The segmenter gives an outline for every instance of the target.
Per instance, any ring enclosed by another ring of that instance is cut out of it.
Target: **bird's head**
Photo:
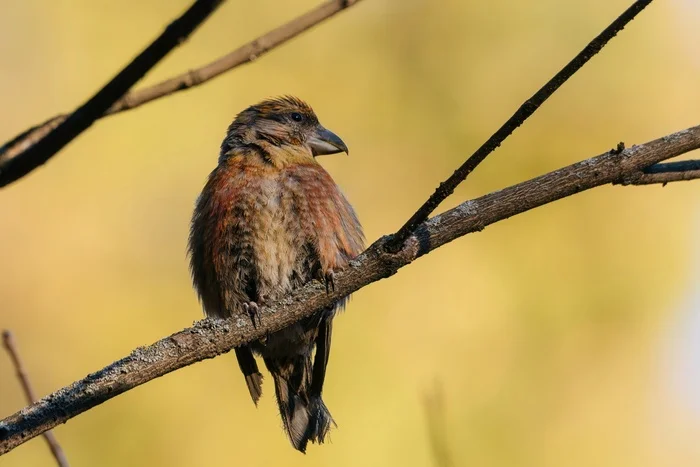
[[[221,157],[226,158],[231,151],[243,147],[253,147],[266,153],[272,159],[277,155],[290,153],[312,157],[343,152],[348,153],[348,148],[340,137],[323,127],[310,106],[298,98],[286,96],[278,98],[265,100],[239,113],[229,128],[221,149]]]

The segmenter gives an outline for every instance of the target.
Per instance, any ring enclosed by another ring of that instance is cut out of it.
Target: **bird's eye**
[[[292,121],[293,120],[297,122],[301,122],[303,119],[302,115],[299,113],[295,112],[291,114]]]

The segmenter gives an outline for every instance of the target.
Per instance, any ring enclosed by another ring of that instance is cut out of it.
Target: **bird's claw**
[[[331,291],[335,292],[335,275],[334,270],[330,269],[325,272],[324,276],[324,280],[326,291],[327,294],[331,292]]]
[[[261,316],[259,307],[258,303],[252,301],[250,302],[245,302],[243,305],[244,310],[251,320],[253,326],[256,330],[258,324],[262,325],[261,320]]]

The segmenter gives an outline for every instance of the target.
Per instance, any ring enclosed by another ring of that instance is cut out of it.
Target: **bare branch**
[[[333,0],[324,2],[317,7],[255,39],[218,59],[208,64],[181,74],[149,87],[131,92],[115,103],[104,115],[109,115],[134,108],[170,94],[197,86],[218,76],[232,69],[255,60],[275,48],[340,12],[356,4],[362,0]]]
[[[129,92],[115,102],[103,113],[95,117],[97,119],[135,108],[152,101],[202,84],[224,73],[254,60],[327,19],[357,3],[362,0],[333,0],[326,2],[283,25],[276,28],[208,64],[173,77],[151,86]],[[69,115],[63,114],[52,118],[23,132],[0,148],[0,187],[15,180],[4,181],[3,171],[9,170],[9,161],[19,156],[26,158],[25,152],[62,123]]]
[[[671,182],[695,180],[700,178],[700,160],[690,160],[688,161],[683,161],[660,164],[656,164],[643,170],[630,175],[615,183],[622,185],[637,185],[660,184],[665,185]]]
[[[595,38],[563,68],[531,97],[523,103],[513,115],[446,180],[442,182],[430,197],[394,235],[390,241],[389,246],[392,251],[397,251],[418,226],[427,219],[440,203],[453,193],[457,186],[466,179],[474,169],[527,119],[560,87],[607,44],[610,40],[641,12],[653,0],[638,0]]]
[[[482,230],[489,225],[537,207],[591,188],[617,181],[644,168],[700,147],[700,125],[644,144],[619,151],[614,150],[464,203],[421,224],[395,254],[387,250],[389,237],[380,238],[345,269],[337,274],[335,289],[328,294],[320,282],[314,281],[283,300],[259,308],[263,322],[254,329],[248,317],[236,317],[225,320],[204,319],[190,327],[146,347],[138,348],[128,356],[50,395],[0,422],[0,455],[34,437],[126,391],[190,364],[228,352],[235,347],[250,343],[331,305],[339,299],[369,284],[390,276],[419,257],[449,242],[469,233]]]
[[[10,357],[16,372],[16,375],[23,389],[26,398],[29,404],[36,402],[36,397],[32,387],[27,373],[23,365],[12,333],[8,330],[4,330],[2,334],[3,344]],[[59,467],[68,467],[69,464],[63,450],[51,430],[42,433]]]
[[[3,158],[0,162],[0,188],[26,175],[39,166],[43,164],[86,129],[119,99],[152,68],[173,49],[180,44],[223,3],[223,0],[196,0],[189,9],[167,27],[164,32],[124,68],[109,82],[84,104],[77,109],[65,119],[51,119],[50,122],[59,122],[57,126],[19,155],[12,158]],[[37,129],[29,131],[28,135],[37,134]]]

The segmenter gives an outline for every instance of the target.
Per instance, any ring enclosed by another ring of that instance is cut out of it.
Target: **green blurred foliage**
[[[416,466],[434,463],[424,397],[437,380],[443,389],[442,438],[456,466],[658,466],[699,464],[700,423],[659,387],[661,337],[691,289],[691,249],[698,185],[682,183],[666,187],[602,187],[529,212],[447,245],[391,278],[359,291],[338,323],[325,398],[338,423],[331,442],[302,456],[291,449],[282,432],[269,385],[259,408],[252,406],[232,355],[191,366],[122,395],[56,429],[72,465],[193,465]],[[396,229],[448,174],[546,80],[631,2],[627,0],[574,2],[367,0],[253,63],[197,88],[99,122],[48,164],[0,193],[0,326],[14,330],[38,394],[46,394],[202,317],[190,283],[184,251],[192,205],[214,163],[225,129],[236,112],[268,95],[295,94],[312,104],[325,125],[344,137],[353,155],[322,160],[356,207],[370,240]],[[608,150],[621,140],[631,146],[698,123],[700,10],[692,0],[655,2],[476,171],[442,208]],[[190,2],[2,0],[0,20],[0,133],[4,139],[87,98]],[[205,63],[315,5],[316,1],[231,1],[144,80],[145,85]],[[7,357],[0,356],[0,415],[10,414],[25,404]],[[0,459],[2,467],[52,465],[45,443],[37,438]]]

